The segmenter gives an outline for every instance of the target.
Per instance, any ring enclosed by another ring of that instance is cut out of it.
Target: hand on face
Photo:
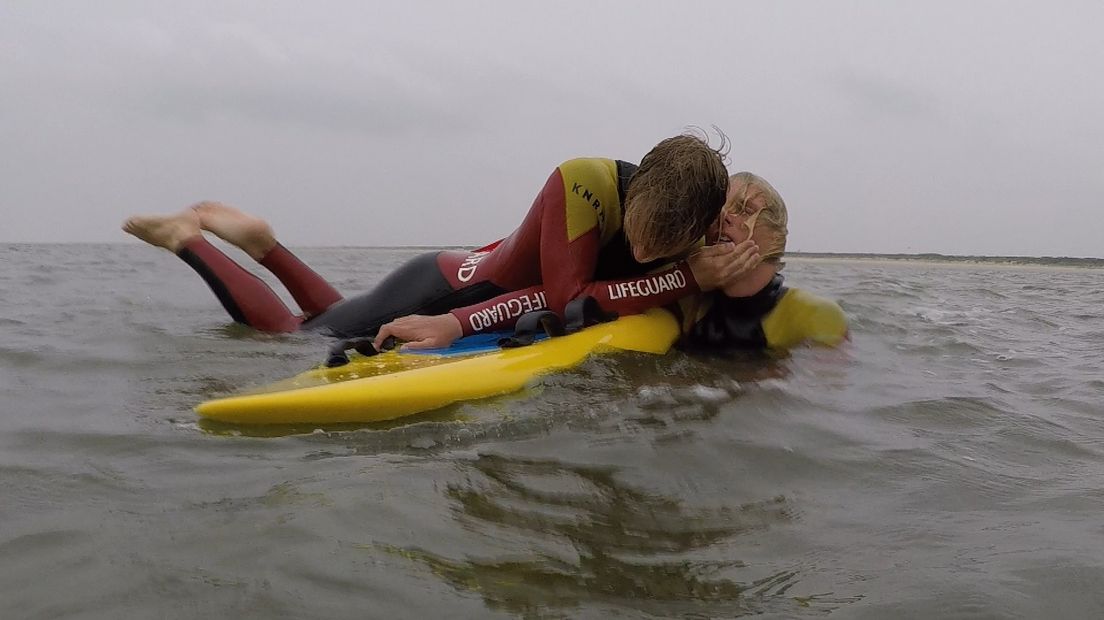
[[[704,292],[720,288],[731,282],[744,276],[750,272],[760,263],[759,248],[753,240],[746,239],[738,243],[725,241],[700,248],[687,258],[692,273],[700,288]]]
[[[463,335],[461,325],[458,319],[451,314],[435,315],[436,316],[411,315],[397,319],[381,327],[372,345],[379,351],[386,337],[394,336],[397,340],[405,341],[400,350],[410,350],[447,347]]]

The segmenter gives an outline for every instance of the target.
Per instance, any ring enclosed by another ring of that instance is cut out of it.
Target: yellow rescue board
[[[576,366],[592,354],[620,350],[662,354],[668,351],[678,337],[679,329],[676,319],[667,311],[655,309],[644,314],[623,317],[612,322],[596,325],[566,336],[547,339],[525,347],[502,349],[461,357],[390,352],[371,357],[354,356],[348,365],[333,369],[319,368],[246,394],[207,401],[197,406],[196,411],[203,418],[237,424],[327,424],[384,421],[435,409],[458,402],[506,394],[522,389],[538,376]]]

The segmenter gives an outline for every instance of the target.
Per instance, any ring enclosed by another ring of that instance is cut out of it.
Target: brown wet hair
[[[695,131],[663,140],[644,156],[639,167],[630,180],[625,201],[624,229],[627,237],[652,257],[671,257],[690,249],[716,220],[724,203],[730,180],[724,163],[728,139],[718,130],[722,143],[716,149],[711,146],[703,132]]]

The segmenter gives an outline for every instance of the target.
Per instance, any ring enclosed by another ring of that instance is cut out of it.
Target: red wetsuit
[[[580,296],[593,296],[604,310],[625,314],[639,313],[649,308],[670,304],[699,290],[687,263],[679,262],[658,271],[667,261],[640,264],[634,258],[622,228],[625,192],[636,166],[627,162],[587,157],[564,162],[551,175],[519,228],[485,252],[443,252],[437,257],[442,272],[454,289],[485,281],[509,292],[480,303],[451,310],[461,323],[465,335],[511,327],[521,313],[545,307],[561,315],[567,303]]]
[[[263,331],[286,332],[304,328],[324,329],[339,337],[372,336],[384,323],[407,314],[439,314],[451,311],[459,320],[466,336],[480,331],[509,329],[524,312],[546,308],[562,315],[566,303],[580,296],[593,296],[604,310],[626,315],[669,304],[699,291],[688,265],[683,261],[670,265],[663,261],[641,264],[634,259],[622,229],[623,207],[627,187],[636,166],[620,160],[590,158],[570,160],[559,166],[548,179],[519,228],[508,237],[478,252],[448,251],[420,255],[388,276],[369,292],[346,300],[285,248],[278,246],[259,262],[278,277],[300,305],[306,316],[294,315],[264,283],[199,237],[177,253],[207,281],[234,320]]]

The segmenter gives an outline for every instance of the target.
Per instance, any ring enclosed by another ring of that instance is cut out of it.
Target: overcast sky
[[[604,156],[637,161],[654,143],[691,125],[718,126],[732,139],[730,170],[753,170],[775,183],[791,208],[790,250],[1025,255],[1104,256],[1104,4],[1098,1],[804,2],[416,2],[132,1],[0,2],[0,242],[124,242],[117,225],[131,212],[170,212],[202,199],[219,199],[267,216],[287,245],[406,245],[479,244],[502,236],[517,226],[551,169],[574,156]]]

